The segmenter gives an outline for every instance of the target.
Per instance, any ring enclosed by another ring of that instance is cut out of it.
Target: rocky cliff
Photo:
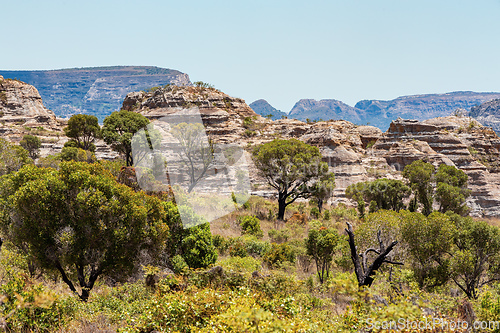
[[[45,108],[37,89],[32,86],[17,80],[5,79],[0,75],[0,129],[1,137],[10,141],[18,143],[26,133],[39,136],[42,142],[42,147],[41,151],[42,155],[46,155],[52,152],[57,146],[61,148],[65,141],[62,129],[65,124],[63,120],[56,118],[53,112]]]
[[[418,159],[433,163],[436,167],[442,163],[453,165],[462,170],[469,176],[469,187],[472,192],[467,204],[472,208],[472,214],[476,216],[500,216],[500,139],[491,128],[483,126],[471,117],[450,117],[436,118],[423,121],[405,120],[399,119],[391,123],[389,130],[378,139],[370,151],[374,156],[384,159],[392,170],[402,170],[405,166]]]
[[[2,138],[15,143],[19,143],[24,135],[28,134],[38,136],[43,144],[40,150],[40,156],[45,156],[59,153],[68,139],[65,135],[63,129],[66,125],[67,119],[57,118],[52,111],[47,109],[44,105],[41,97],[36,88],[31,85],[17,80],[5,79],[0,75],[0,134]],[[103,158],[111,159],[118,156],[101,140],[96,143],[96,157]]]
[[[495,99],[482,104],[471,108],[469,115],[473,117],[483,124],[483,125],[492,127],[497,133],[500,133],[500,99]]]
[[[469,186],[473,192],[468,202],[475,216],[500,216],[500,140],[493,130],[483,126],[472,118],[453,116],[422,121],[398,119],[391,123],[390,128],[384,133],[374,126],[357,126],[350,122],[339,120],[307,123],[294,119],[282,119],[274,121],[258,116],[240,99],[232,98],[221,92],[209,89],[169,87],[148,93],[140,92],[129,94],[124,101],[123,108],[141,113],[153,121],[175,111],[179,107],[199,106],[201,115],[208,132],[215,142],[228,143],[237,143],[246,149],[248,156],[252,145],[270,141],[276,138],[297,138],[309,144],[318,146],[330,168],[336,174],[336,183],[335,196],[332,201],[350,203],[344,196],[345,189],[351,184],[361,181],[373,180],[383,177],[394,179],[402,179],[401,172],[404,166],[418,159],[426,160],[437,166],[441,163],[457,166],[469,175]],[[275,193],[267,187],[255,167],[250,165],[252,188],[253,194],[270,197]]]
[[[161,68],[149,66],[117,66],[113,67],[81,68],[43,71],[6,71],[0,70],[0,74],[7,78],[18,79],[36,87],[40,93],[47,108],[51,109],[58,117],[68,117],[73,114],[82,113],[91,114],[97,116],[100,122],[113,111],[118,110],[127,93],[167,84],[186,85],[191,85],[188,75],[175,70]]]

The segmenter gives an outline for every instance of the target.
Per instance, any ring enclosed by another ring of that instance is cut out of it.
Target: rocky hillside
[[[361,110],[365,115],[363,122],[367,122],[384,130],[390,125],[391,121],[399,117],[407,119],[414,119],[421,120],[452,115],[455,110],[460,108],[468,110],[472,107],[496,98],[500,98],[500,93],[453,92],[444,94],[434,94],[407,96],[399,97],[390,101],[368,100],[358,102],[354,108]]]
[[[297,102],[289,113],[289,117],[304,121],[308,119],[311,120],[345,120],[360,124],[364,118],[364,114],[359,110],[348,105],[340,101],[332,99],[326,99],[318,101],[313,99],[302,99]]]
[[[492,127],[497,133],[500,133],[500,99],[495,99],[472,108],[469,114],[472,118],[473,117],[483,124],[483,125]]]
[[[246,149],[248,154],[251,146],[278,138],[297,138],[305,142],[319,147],[326,161],[336,176],[335,202],[348,202],[344,196],[344,191],[350,184],[385,177],[401,180],[401,171],[404,166],[417,159],[422,159],[437,165],[443,163],[454,165],[463,170],[469,175],[469,185],[472,191],[469,204],[473,209],[472,213],[477,216],[500,216],[500,139],[490,128],[484,127],[472,118],[453,116],[422,121],[398,119],[392,122],[387,132],[383,133],[380,129],[370,126],[358,126],[346,121],[341,120],[307,123],[294,119],[282,119],[274,121],[258,116],[247,106],[243,100],[234,98],[214,89],[187,87],[167,87],[149,93],[139,92],[128,94],[122,108],[141,113],[153,121],[176,111],[180,108],[198,106],[208,132],[216,143],[237,143]],[[256,169],[250,165],[252,193],[263,196],[271,196],[275,193],[268,188]]]
[[[280,119],[284,116],[287,116],[287,113],[278,110],[269,104],[266,100],[262,99],[259,99],[259,100],[252,102],[249,106],[258,114],[264,117],[269,117],[267,116],[272,115],[271,119],[275,120]]]
[[[17,79],[35,86],[43,99],[45,106],[53,111],[59,117],[67,117],[73,114],[82,113],[96,115],[100,122],[113,111],[118,110],[126,94],[130,92],[167,84],[186,85],[191,85],[188,75],[175,70],[155,67],[137,66],[118,66],[114,67],[80,68],[44,71],[6,71],[0,70],[0,74],[6,78]]]
[[[0,134],[2,138],[15,143],[19,143],[24,135],[28,134],[38,136],[42,142],[42,147],[40,150],[40,156],[45,156],[59,153],[68,139],[65,135],[63,129],[66,125],[67,119],[57,118],[52,111],[45,108],[40,95],[36,88],[19,80],[5,79],[0,75]],[[101,140],[96,143],[96,157],[101,158],[112,159],[118,155],[110,149],[110,147]]]
[[[391,100],[386,101],[382,100],[364,100],[357,103],[352,107],[340,101],[332,99],[326,99],[318,101],[313,99],[303,99],[296,103],[288,115],[288,117],[304,121],[308,119],[312,121],[323,120],[334,120],[343,119],[360,125],[367,124],[378,127],[384,131],[388,129],[391,122],[399,117],[410,119],[423,120],[432,118],[452,115],[458,109],[463,109],[468,110],[483,103],[491,100],[500,98],[500,93],[453,92],[444,94],[435,94],[404,96]],[[494,122],[495,117],[489,117],[488,119],[478,118],[478,120],[491,124]],[[472,113],[471,116],[476,117]]]
[[[32,86],[17,80],[5,79],[0,75],[0,129],[1,137],[12,142],[18,143],[26,133],[39,136],[42,142],[42,147],[41,151],[42,155],[46,155],[52,152],[54,149],[61,148],[66,140],[62,129],[65,124],[64,120],[56,118],[53,112],[45,108],[43,104],[42,99],[36,88]]]

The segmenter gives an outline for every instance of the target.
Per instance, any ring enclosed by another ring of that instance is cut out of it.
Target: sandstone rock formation
[[[68,117],[73,114],[84,113],[97,116],[100,122],[110,113],[119,109],[123,100],[127,93],[135,91],[168,84],[185,85],[191,85],[188,75],[175,70],[148,66],[115,66],[113,67],[79,68],[43,71],[0,71],[5,78],[18,79],[36,87],[40,93],[47,108],[51,109],[59,117]]]
[[[485,127],[472,118],[451,116],[420,121],[398,119],[391,123],[389,130],[380,137],[372,148],[372,153],[385,159],[392,169],[401,170],[407,165],[418,159],[422,159],[437,166],[442,163],[454,165],[464,171],[469,177],[469,187],[472,192],[467,204],[472,208],[472,215],[479,216],[500,216],[500,166],[500,139],[491,128]]]
[[[402,180],[401,171],[403,167],[418,159],[422,159],[430,162],[437,166],[442,163],[454,165],[463,170],[469,175],[469,186],[473,192],[468,202],[475,216],[500,216],[500,140],[493,130],[483,126],[472,118],[453,116],[422,121],[398,119],[391,123],[389,130],[384,133],[378,128],[370,126],[357,126],[349,122],[340,120],[334,121],[306,123],[295,119],[281,119],[274,121],[256,115],[241,99],[234,98],[214,89],[187,87],[166,87],[153,92],[137,92],[129,94],[124,101],[123,108],[141,113],[153,121],[174,112],[183,107],[198,106],[207,132],[216,143],[237,143],[246,149],[247,160],[250,160],[251,146],[280,138],[297,138],[309,144],[318,146],[330,168],[336,174],[336,184],[335,195],[331,202],[351,202],[346,199],[344,194],[346,187],[355,182],[373,180],[383,177]],[[257,169],[251,164],[249,168],[253,194],[270,197],[275,193],[266,186]]]
[[[45,108],[38,92],[34,87],[20,81],[7,79],[0,76],[0,133],[3,139],[18,143],[26,133],[39,136],[42,142],[41,155],[45,156],[62,147],[64,143],[67,139],[64,135],[63,128],[65,124],[64,120],[56,118],[53,112]]]
[[[63,129],[66,125],[68,119],[57,118],[52,111],[45,108],[40,95],[35,87],[17,80],[5,79],[0,75],[0,134],[2,138],[15,143],[19,143],[24,135],[28,134],[38,136],[42,142],[42,147],[39,152],[42,157],[59,153],[68,139],[65,135]],[[107,145],[100,139],[96,144],[96,157],[102,159],[113,159],[118,155]]]
[[[484,125],[492,127],[497,133],[500,133],[500,98],[482,104],[478,106],[471,108],[469,115],[474,118]]]
[[[385,131],[392,121],[400,117],[404,118],[421,120],[452,115],[458,109],[470,110],[471,108],[494,99],[500,99],[500,93],[493,92],[489,93],[482,93],[466,91],[461,91],[442,94],[430,94],[402,96],[392,100],[361,100],[353,107],[334,99],[315,100],[311,99],[303,99],[298,101],[287,116],[304,121],[308,119],[313,120],[343,119],[358,124],[369,124]],[[476,117],[476,113],[480,114],[478,120],[486,121],[485,125],[492,126],[496,123],[500,124],[497,115],[490,116],[488,110],[484,116],[482,110],[477,112],[472,112],[471,116]]]

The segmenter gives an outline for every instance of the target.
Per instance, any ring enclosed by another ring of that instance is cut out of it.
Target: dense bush
[[[277,268],[281,266],[287,262],[291,263],[295,263],[296,258],[296,254],[294,250],[288,243],[284,243],[280,244],[272,243],[271,249],[266,253],[263,259],[268,265],[272,267]]]
[[[182,241],[183,257],[190,268],[202,268],[207,267],[216,262],[217,258],[217,252],[212,242],[212,236],[210,231],[210,227],[208,223],[202,224],[189,228],[189,233]]]
[[[290,238],[291,234],[289,229],[287,228],[286,228],[279,230],[273,229],[268,232],[268,235],[272,242],[278,243],[282,243],[287,241]]]
[[[40,332],[53,332],[55,329],[63,327],[67,320],[69,320],[74,310],[72,306],[67,307],[64,302],[55,294],[40,284],[35,284],[31,281],[22,277],[16,277],[5,283],[0,286],[0,292],[4,297],[0,306],[1,312],[6,319],[6,323],[9,330],[15,332],[33,331]]]
[[[242,238],[234,238],[229,241],[229,246],[228,250],[231,257],[244,257],[248,255],[246,247],[244,242]]]
[[[253,235],[259,238],[262,238],[263,234],[262,229],[261,231],[260,223],[259,219],[254,216],[244,216],[240,218],[240,225],[242,229],[242,234],[248,234]]]

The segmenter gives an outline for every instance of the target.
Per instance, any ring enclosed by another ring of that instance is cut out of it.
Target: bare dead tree
[[[351,223],[347,222],[348,228],[345,230],[349,237],[348,241],[350,246],[351,254],[351,258],[353,262],[359,286],[366,286],[370,287],[373,282],[376,271],[381,267],[383,263],[399,265],[403,265],[403,263],[391,261],[388,256],[391,251],[398,242],[394,241],[388,246],[386,248],[380,237],[381,231],[378,231],[377,236],[379,243],[379,249],[369,248],[362,254],[358,255],[357,250],[355,245],[354,234]],[[371,265],[367,269],[367,257],[370,252],[374,252],[378,255]]]

